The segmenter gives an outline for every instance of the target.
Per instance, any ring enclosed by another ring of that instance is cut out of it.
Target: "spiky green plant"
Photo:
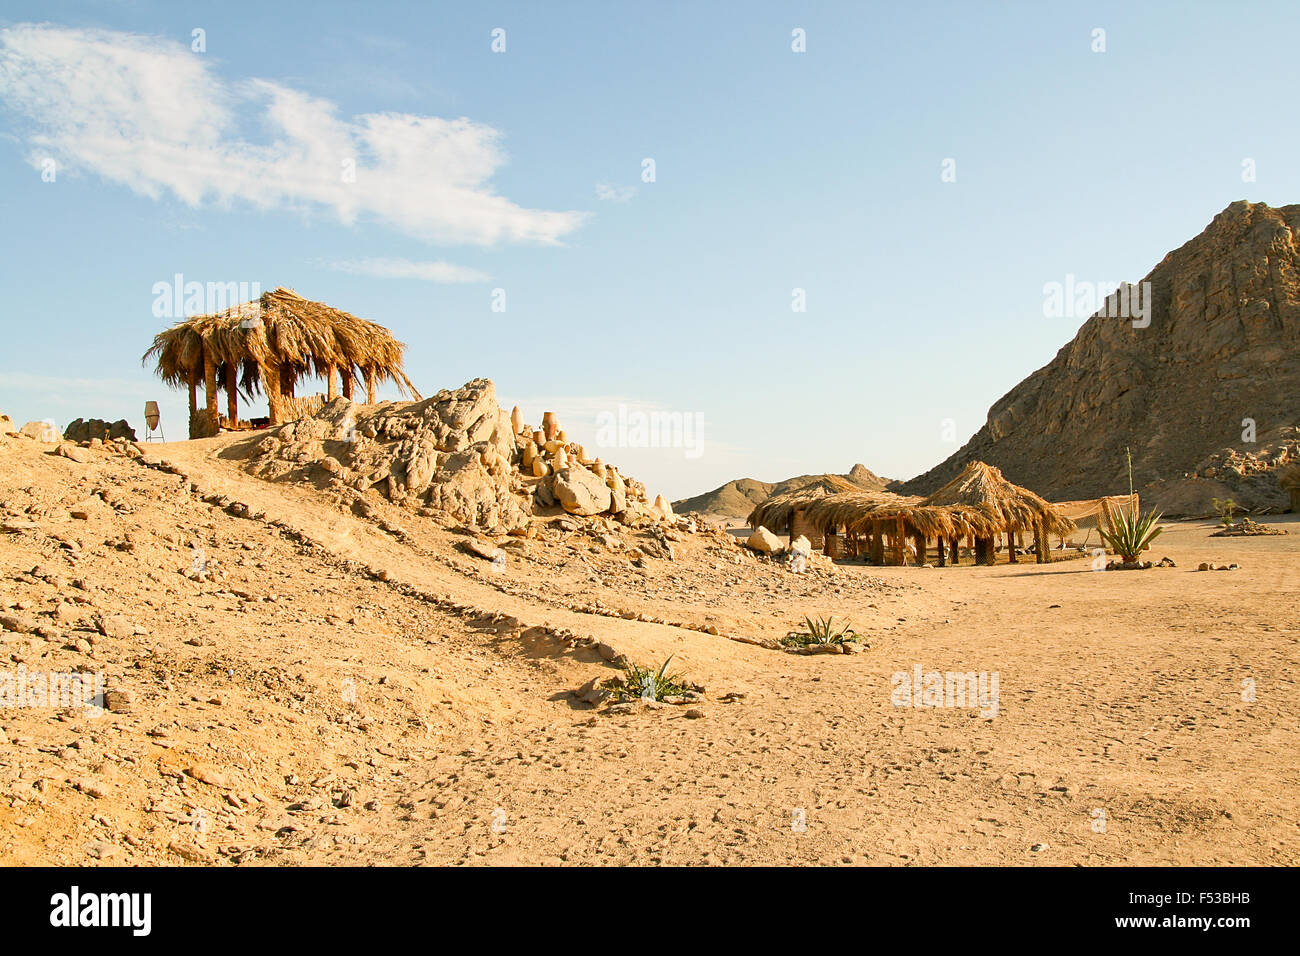
[[[791,631],[781,642],[787,646],[807,646],[815,644],[843,644],[858,641],[858,637],[851,627],[851,622],[837,623],[835,617],[819,618],[815,619],[807,616],[804,619],[807,631]]]
[[[621,680],[622,687],[615,693],[618,698],[624,700],[644,699],[662,701],[667,697],[681,695],[687,689],[682,675],[668,673],[671,656],[657,669],[629,662],[624,665]]]
[[[1111,530],[1099,529],[1101,536],[1107,545],[1120,556],[1123,563],[1133,563],[1139,560],[1141,554],[1164,529],[1156,524],[1163,515],[1152,510],[1143,514],[1138,510],[1118,509],[1114,519],[1114,525]]]
[[[1162,531],[1164,527],[1156,526],[1162,514],[1149,510],[1144,516],[1138,508],[1130,512],[1120,508],[1114,520],[1114,527],[1110,530],[1099,527],[1099,532],[1105,544],[1118,554],[1125,564],[1138,562],[1141,554]],[[1132,458],[1130,449],[1126,445],[1126,454],[1130,500],[1134,493],[1133,485]]]

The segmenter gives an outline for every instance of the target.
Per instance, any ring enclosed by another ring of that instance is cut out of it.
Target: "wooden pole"
[[[354,378],[351,366],[346,366],[341,369],[341,385],[343,397],[351,401],[354,399]]]
[[[332,400],[337,397],[336,370],[334,364],[329,364],[326,369],[327,391],[327,400]]]
[[[937,566],[941,568],[946,567],[946,543],[943,537],[941,536],[937,538],[938,556]]]
[[[263,386],[267,396],[268,402],[270,424],[275,425],[284,422],[284,414],[282,406],[280,389],[281,375],[278,367],[271,367],[262,369]]]
[[[218,407],[216,365],[205,349],[204,360],[205,409],[204,424],[204,437],[209,437],[218,434]]]
[[[366,380],[367,404],[376,404],[377,398],[377,380],[376,373],[374,368],[367,368],[365,371]]]
[[[949,542],[951,555],[951,562],[952,566],[959,566],[960,560],[959,545],[960,541],[959,537],[952,537]]]
[[[896,522],[894,541],[894,565],[902,567],[905,563],[905,524],[903,516],[898,516]]]
[[[1006,535],[1007,535],[1007,546],[1009,558],[1009,563],[1013,564],[1018,563],[1016,546],[1015,533],[1013,526],[1008,524]]]
[[[1037,561],[1039,563],[1050,563],[1050,541],[1046,528],[1046,524],[1045,520],[1041,519],[1035,523],[1035,546]]]
[[[230,425],[234,427],[238,425],[238,395],[237,368],[234,363],[228,363],[226,371],[226,380],[225,387],[227,392],[228,406],[228,417]]]

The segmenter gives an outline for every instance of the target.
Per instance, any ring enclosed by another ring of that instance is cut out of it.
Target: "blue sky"
[[[386,325],[408,344],[408,374],[426,394],[484,375],[533,422],[553,408],[577,440],[594,441],[596,416],[620,405],[703,416],[705,444],[697,456],[680,449],[609,449],[604,456],[674,499],[743,475],[768,480],[865,464],[881,475],[909,478],[950,454],[982,424],[988,406],[1067,343],[1087,316],[1045,317],[1046,282],[1136,280],[1232,201],[1300,202],[1300,127],[1290,121],[1299,7],[1283,3],[820,3],[216,4],[7,2],[0,20],[0,409],[22,420],[126,417],[139,428],[143,401],[160,399],[168,438],[184,437],[184,395],[165,389],[139,361],[154,333],[173,320],[153,315],[154,283],[172,280],[279,284]],[[358,182],[340,185],[340,157],[356,161]],[[792,30],[806,31],[806,53],[792,51]],[[505,29],[506,52],[492,52],[493,29]],[[505,289],[506,311],[492,312],[493,289]],[[806,312],[792,312],[793,289],[805,290]],[[643,159],[654,159],[655,182],[642,182]],[[204,30],[205,52],[191,50],[194,29]],[[944,160],[955,160],[955,182],[942,179]]]

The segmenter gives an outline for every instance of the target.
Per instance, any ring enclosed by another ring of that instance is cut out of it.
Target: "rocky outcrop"
[[[64,430],[63,435],[68,441],[85,442],[95,439],[103,441],[118,439],[137,441],[136,433],[125,419],[110,423],[97,419],[84,420],[79,418],[71,422]]]
[[[599,459],[589,459],[583,446],[570,442],[552,415],[543,429],[529,429],[517,408],[511,416],[498,407],[494,383],[480,378],[456,390],[445,390],[421,402],[359,405],[341,397],[325,404],[314,416],[276,427],[256,441],[249,469],[268,480],[315,478],[352,496],[376,492],[395,504],[442,513],[456,522],[499,533],[521,529],[532,516],[558,507],[581,518],[605,515],[632,524],[671,519],[671,509],[648,506],[644,487]]]
[[[1152,309],[1148,326],[1101,312],[1092,316],[1052,362],[1024,380],[990,408],[986,424],[952,458],[901,486],[904,493],[927,494],[948,481],[973,459],[999,466],[1008,478],[1057,501],[1128,492],[1125,448],[1132,450],[1134,483],[1146,502],[1184,514],[1208,510],[1210,496],[1249,496],[1258,508],[1284,504],[1275,482],[1244,483],[1231,469],[1216,468],[1213,478],[1198,474],[1201,464],[1227,448],[1240,455],[1259,455],[1265,443],[1283,441],[1300,419],[1300,204],[1277,208],[1242,201],[1231,204],[1198,236],[1170,254],[1148,274]]]

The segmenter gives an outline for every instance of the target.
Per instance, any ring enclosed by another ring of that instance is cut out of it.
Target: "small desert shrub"
[[[1218,515],[1220,523],[1224,526],[1227,527],[1233,524],[1233,515],[1238,506],[1234,500],[1230,498],[1226,499],[1213,498],[1211,503],[1214,510]]]
[[[671,660],[671,655],[657,670],[630,662],[624,665],[622,674],[618,682],[620,686],[610,688],[616,699],[621,700],[651,699],[657,701],[663,701],[666,697],[682,695],[686,689],[683,675],[668,672],[668,667]]]
[[[781,642],[784,646],[800,647],[818,644],[833,644],[840,645],[860,640],[852,629],[850,622],[839,623],[832,617],[815,619],[806,616],[804,620],[806,631],[791,631]]]
[[[1142,514],[1136,510],[1119,509],[1115,516],[1113,530],[1100,530],[1101,535],[1106,544],[1119,555],[1124,563],[1133,563],[1138,561],[1141,554],[1162,531],[1163,527],[1156,525],[1162,514],[1152,511]]]

